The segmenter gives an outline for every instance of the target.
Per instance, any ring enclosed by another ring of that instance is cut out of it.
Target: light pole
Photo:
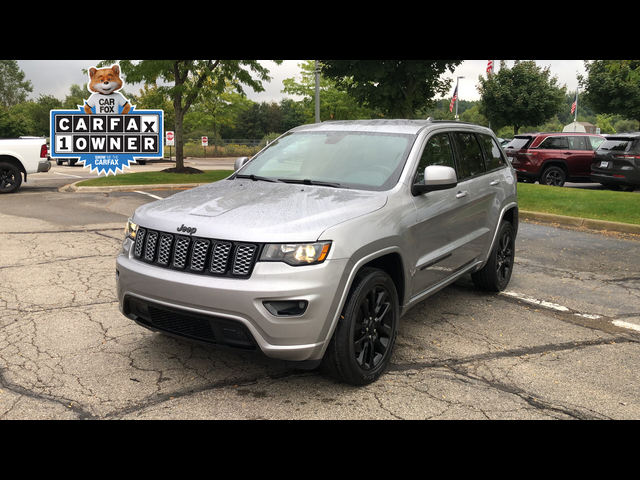
[[[456,109],[455,120],[459,120],[458,111],[458,91],[459,79],[464,78],[466,77],[462,76],[458,76],[457,79],[456,88],[455,93],[456,91]]]
[[[320,124],[320,110],[319,101],[320,77],[319,79],[320,73],[319,67],[317,59],[315,60],[315,122]]]

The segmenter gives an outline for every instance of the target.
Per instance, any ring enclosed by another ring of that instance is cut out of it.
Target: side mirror
[[[424,184],[414,184],[412,187],[412,194],[416,196],[433,191],[449,189],[453,188],[457,186],[457,176],[454,169],[446,166],[433,165],[426,167],[424,174]]]
[[[243,167],[249,160],[249,158],[247,157],[240,157],[235,160],[234,169],[234,171],[236,171]]]

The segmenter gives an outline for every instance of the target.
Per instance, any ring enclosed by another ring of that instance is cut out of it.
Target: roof
[[[327,121],[319,123],[303,125],[295,128],[291,131],[367,131],[372,132],[395,133],[416,134],[425,127],[442,124],[446,124],[462,126],[470,126],[484,129],[487,128],[474,124],[465,122],[446,120],[437,121],[429,118],[425,120],[389,119],[355,120],[339,121]]]

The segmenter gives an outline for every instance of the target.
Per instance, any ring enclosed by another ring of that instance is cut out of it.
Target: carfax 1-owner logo
[[[139,159],[163,158],[163,110],[137,110],[119,91],[123,86],[118,64],[107,68],[99,68],[91,67],[88,72],[89,77],[88,88],[91,94],[83,106],[78,106],[78,110],[52,110],[50,114],[51,146],[51,157],[57,159],[75,159],[84,163],[85,168],[89,167],[91,172],[106,175],[115,174]]]

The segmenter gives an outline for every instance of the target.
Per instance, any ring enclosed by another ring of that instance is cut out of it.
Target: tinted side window
[[[424,172],[426,167],[432,165],[441,165],[451,167],[455,169],[454,159],[450,141],[448,134],[444,133],[433,135],[429,140],[428,140],[423,151],[419,164],[416,178],[414,183],[419,184],[424,184]]]
[[[458,155],[458,180],[461,181],[466,178],[485,172],[484,158],[478,142],[475,135],[471,133],[453,132],[452,136]]]
[[[586,137],[582,136],[572,136],[568,137],[569,144],[569,148],[572,150],[591,150],[591,148],[587,146]]]
[[[540,144],[538,148],[551,149],[568,149],[569,147],[567,137],[561,136],[556,137],[548,137]]]
[[[492,137],[488,135],[479,134],[478,138],[484,150],[486,161],[486,170],[489,171],[499,168],[505,165],[505,161],[502,155],[502,150]]]
[[[597,150],[604,141],[605,139],[601,137],[590,136],[589,139],[593,151]]]

